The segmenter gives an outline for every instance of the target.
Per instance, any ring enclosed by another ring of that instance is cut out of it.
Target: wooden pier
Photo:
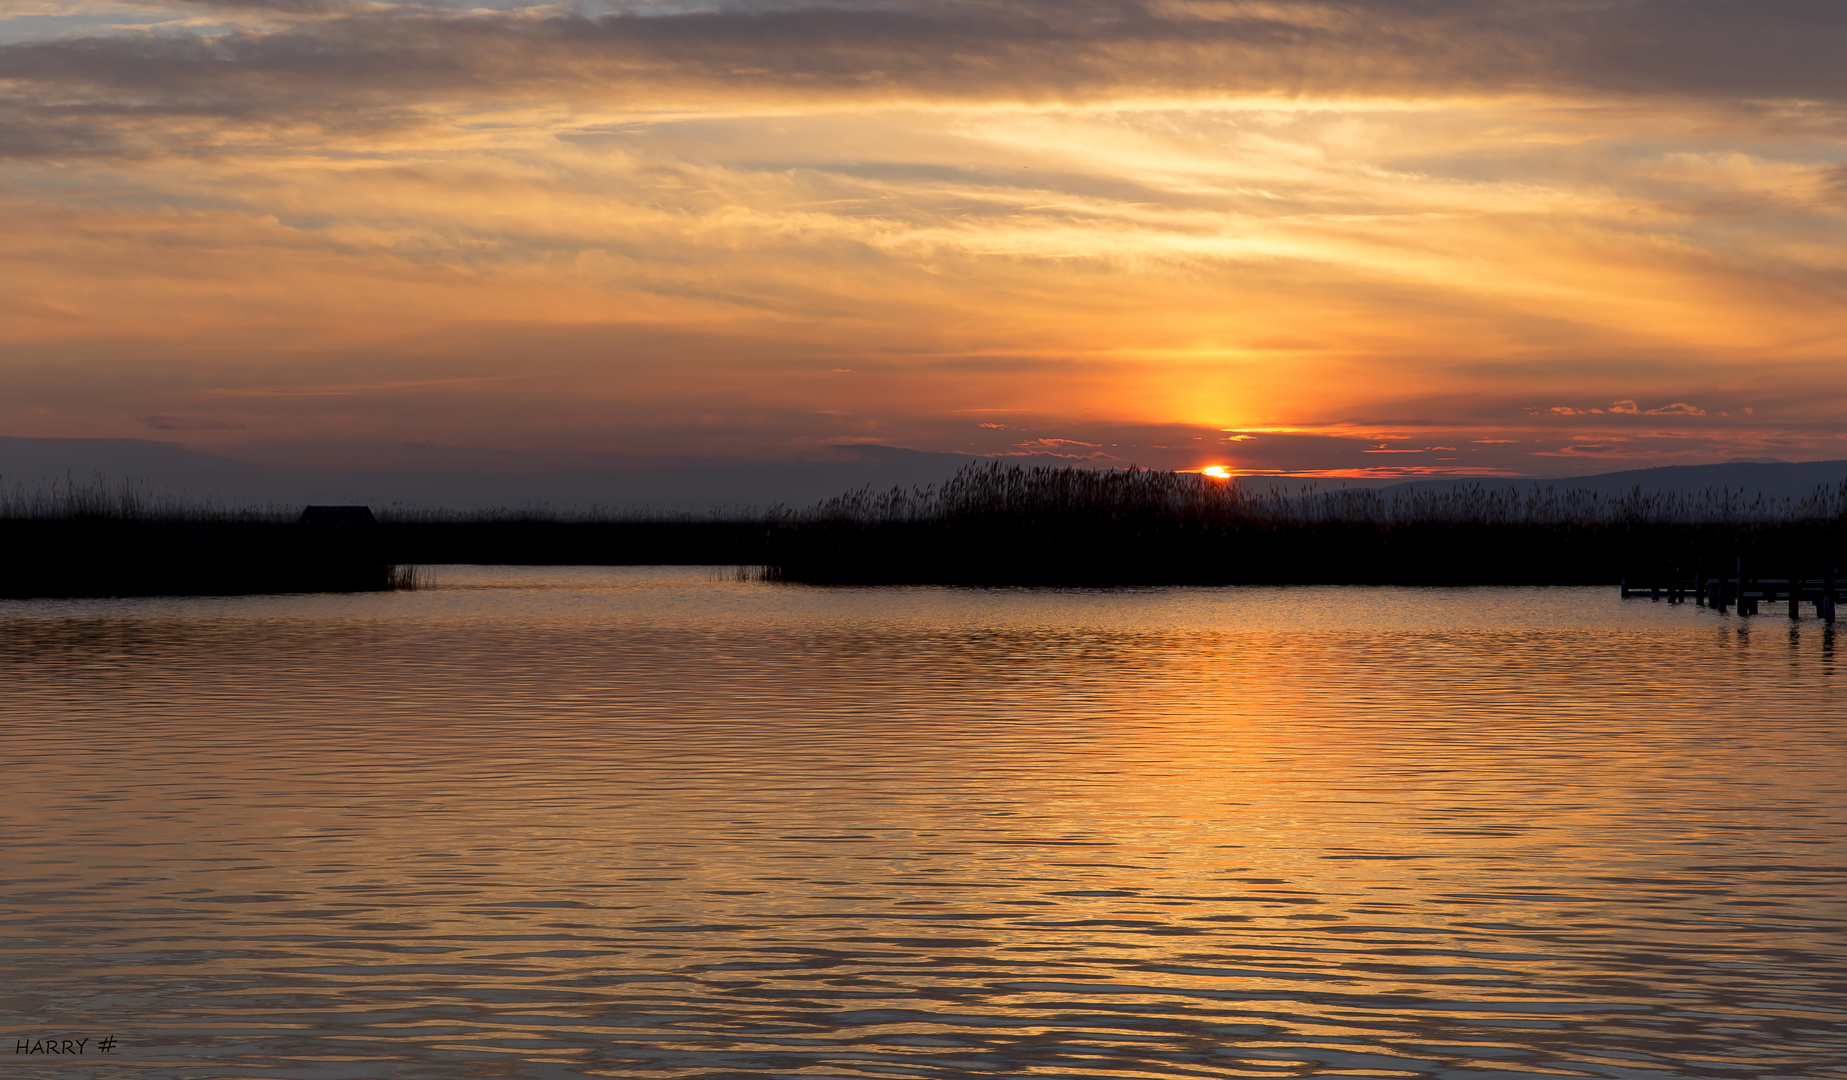
[[[1639,588],[1631,584],[1626,575],[1620,581],[1621,598],[1644,598],[1678,604],[1691,599],[1699,606],[1712,608],[1721,613],[1733,610],[1739,616],[1757,615],[1763,605],[1783,604],[1789,619],[1802,618],[1802,604],[1813,604],[1813,615],[1831,626],[1835,621],[1838,589],[1831,557],[1822,575],[1815,577],[1758,577],[1747,574],[1742,559],[1736,562],[1730,574],[1712,574],[1696,570],[1689,578],[1676,572]]]

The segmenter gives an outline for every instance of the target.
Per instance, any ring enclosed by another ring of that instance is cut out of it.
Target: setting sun
[[[0,726],[8,745],[0,856],[25,872],[0,898],[16,1058],[92,1056],[84,1072],[281,1076],[339,1065],[357,1075],[956,1076],[1784,1076],[1847,1080],[1841,873],[1847,830],[1847,156],[1847,0],[0,0]]]
[[[787,0],[462,4],[60,0],[0,6],[0,159],[0,436],[152,440],[272,466],[479,471],[480,462],[570,473],[654,468],[684,487],[685,462],[853,462],[867,445],[941,456],[928,481],[972,455],[1091,467],[1186,469],[1240,432],[1240,472],[1377,478],[1576,475],[1643,466],[1846,456],[1847,233],[1834,8],[1759,3],[1706,21],[1653,1],[1407,4],[1116,0],[1098,6]],[[1767,64],[1740,41],[1787,42]]]

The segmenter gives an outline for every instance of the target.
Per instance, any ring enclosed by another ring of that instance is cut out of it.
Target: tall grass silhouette
[[[1107,585],[1199,583],[1612,584],[1627,573],[1635,580],[1692,574],[1740,559],[1788,570],[1827,560],[1847,530],[1847,483],[1797,499],[1775,499],[1722,489],[1609,496],[1557,485],[1526,491],[1475,484],[1447,491],[1287,488],[1175,472],[1024,467],[993,462],[969,465],[943,484],[917,488],[851,492],[779,521],[771,534],[770,578],[798,582]]]
[[[0,489],[0,596],[90,596],[414,589],[421,579],[410,563],[757,565],[761,579],[798,583],[1101,586],[1232,583],[1473,585],[1662,584],[1745,568],[1755,576],[1820,576],[1847,544],[1847,483],[1791,500],[1722,489],[1609,496],[1560,484],[1526,491],[1476,484],[1443,490],[1286,487],[1162,471],[1032,468],[991,462],[971,464],[940,485],[848,492],[803,510],[663,516],[641,512],[554,513],[540,508],[472,512],[385,510],[365,529],[315,527],[294,507],[238,507],[184,501],[135,484],[97,480]]]
[[[784,516],[780,510],[762,513],[716,511],[707,515],[600,509],[558,512],[540,506],[460,512],[436,509],[387,509],[379,512],[381,549],[395,562],[524,565],[744,565],[764,562],[768,521]]]
[[[0,596],[18,598],[376,591],[417,587],[417,574],[383,560],[375,529],[323,529],[302,523],[300,507],[237,507],[179,499],[130,480],[113,482],[99,478],[84,482],[72,480],[0,488]]]

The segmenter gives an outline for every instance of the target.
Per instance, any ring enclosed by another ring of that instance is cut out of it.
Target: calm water
[[[90,1038],[83,1058],[7,1057],[11,1075],[226,1077],[1099,1077],[1338,1076],[1847,1078],[1847,630],[1616,598],[1607,590],[1192,589],[1103,592],[807,589],[727,582],[701,569],[454,569],[424,593],[371,596],[0,604],[0,750],[3,754],[0,1022],[7,1038]]]

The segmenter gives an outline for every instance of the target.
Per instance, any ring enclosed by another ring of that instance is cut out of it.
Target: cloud
[[[211,417],[188,417],[164,415],[151,415],[142,418],[142,423],[155,430],[170,431],[246,430],[248,425]]]
[[[1100,444],[1069,439],[1051,438],[1040,438],[1017,443],[1014,449],[997,456],[1016,457],[1050,457],[1073,461],[1115,461],[1120,459],[1100,448]],[[1090,453],[1082,453],[1083,450],[1090,450]]]
[[[1708,414],[1706,410],[1684,402],[1677,402],[1656,408],[1644,410],[1633,400],[1626,399],[1613,402],[1607,411],[1609,415],[1703,417]],[[1597,408],[1581,409],[1565,406],[1553,406],[1546,411],[1556,415],[1569,417],[1576,416],[1605,415],[1606,410]]]
[[[1831,102],[1847,101],[1847,8],[1818,0],[1473,0],[1436,4],[1421,0],[1263,4],[1090,0],[886,0],[804,5],[749,4],[671,14],[601,13],[550,5],[504,10],[421,4],[235,2],[192,6],[261,20],[226,32],[120,32],[0,45],[11,153],[43,152],[47,127],[97,147],[135,139],[126,122],[151,117],[303,123],[354,130],[415,127],[429,106],[556,102],[578,107],[651,108],[745,98],[757,103],[1087,103],[1131,98],[1206,99],[1255,95],[1337,100],[1546,93],[1607,99],[1609,95]],[[210,145],[212,132],[192,128],[197,145]]]
[[[1074,462],[1085,461],[1119,461],[1123,459],[1101,451],[1086,454],[1064,453],[1055,453],[1044,451],[1012,451],[992,456],[1010,457],[1048,458]]]
[[[1609,411],[1525,403],[1625,396],[1620,413],[1689,419],[1746,383],[1765,416],[1726,429],[1699,450],[1728,456],[1776,432],[1822,446],[1847,400],[1847,235],[1841,166],[1818,164],[1847,138],[1838,64],[1839,5],[1621,0],[1266,1],[749,3],[592,9],[254,1],[145,7],[162,29],[83,29],[0,46],[0,344],[0,399],[59,402],[59,434],[179,431],[228,401],[261,437],[580,442],[639,451],[677,438],[700,453],[858,437],[963,452],[1160,454],[1188,468],[1190,435],[1119,446],[1083,422],[1177,424],[1267,468],[1366,469],[1365,445],[1467,445],[1466,467],[1522,468],[1536,438]],[[1338,431],[1358,434],[1323,443],[1265,432]],[[436,386],[454,373],[519,381]],[[1073,436],[1014,448],[1030,429]],[[974,414],[1008,417],[1016,427],[973,428]]]
[[[1365,454],[1416,454],[1440,451],[1454,452],[1457,447],[1449,446],[1429,446],[1418,448],[1407,447],[1401,448],[1393,448],[1383,443],[1370,448],[1359,451]]]
[[[1015,444],[1016,448],[1034,450],[1062,451],[1072,449],[1097,449],[1100,444],[1067,439],[1051,438],[1039,438]]]

